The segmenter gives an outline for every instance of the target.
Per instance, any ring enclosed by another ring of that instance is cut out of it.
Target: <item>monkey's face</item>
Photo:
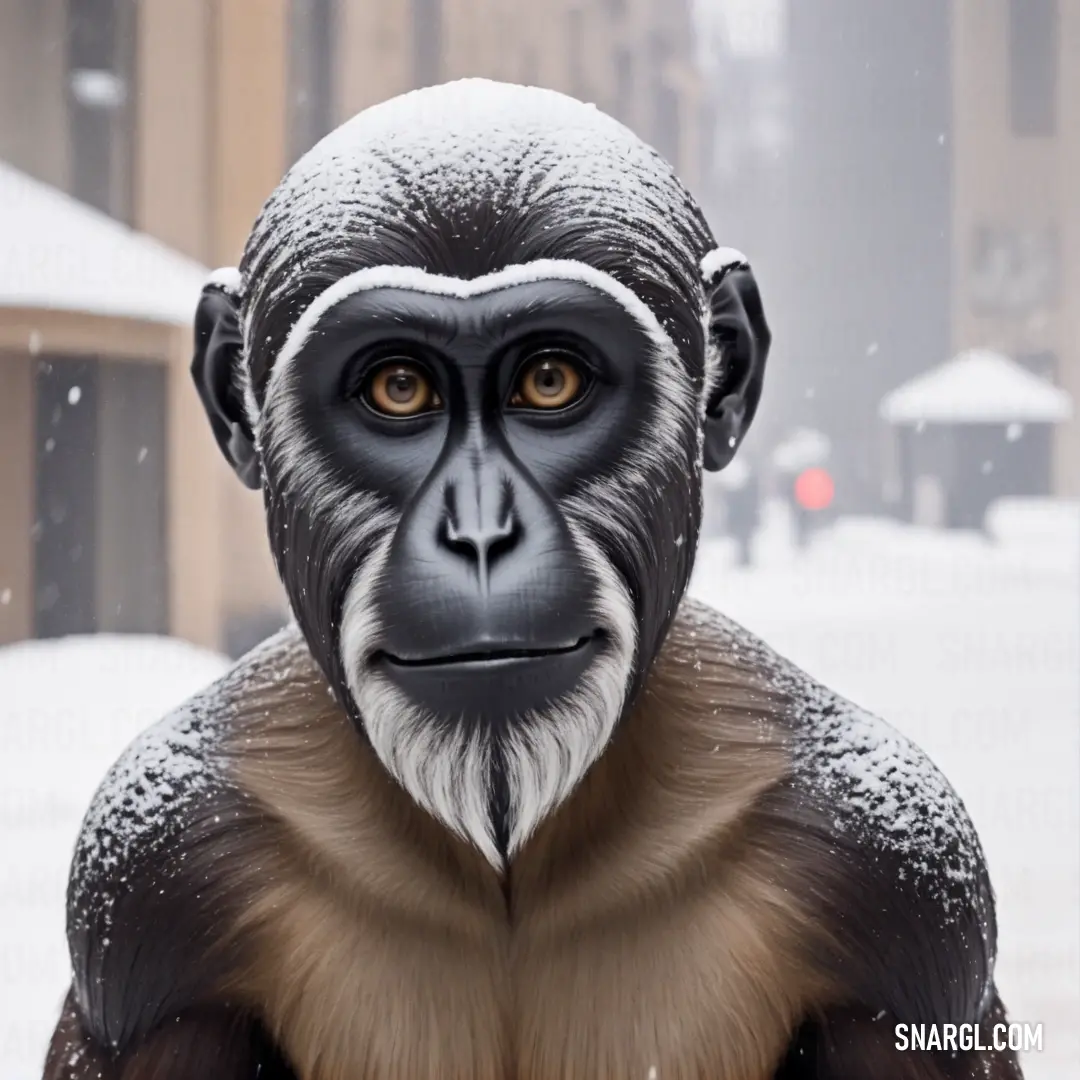
[[[700,210],[667,163],[623,126],[591,107],[549,91],[467,80],[402,96],[357,115],[297,162],[268,200],[249,238],[241,268],[209,282],[196,315],[195,379],[220,447],[243,481],[263,490],[271,545],[296,618],[326,677],[385,766],[415,801],[502,867],[600,756],[645,678],[690,578],[700,518],[701,467],[723,468],[754,415],[769,336],[750,269],[738,252],[716,248]]]
[[[580,263],[521,265],[468,282],[399,268],[364,269],[339,282],[310,305],[293,330],[266,386],[259,431],[273,535],[288,537],[281,567],[297,616],[352,702],[363,728],[386,767],[420,804],[499,863],[568,794],[605,746],[623,711],[636,668],[650,659],[662,613],[685,584],[697,523],[699,393],[650,309],[613,279]]]

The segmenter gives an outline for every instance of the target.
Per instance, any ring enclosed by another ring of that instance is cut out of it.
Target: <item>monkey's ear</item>
[[[771,341],[771,333],[766,321],[756,281],[745,257],[732,249],[717,249],[706,256],[701,266],[709,312],[708,325],[709,347],[720,352],[720,370],[717,382],[709,391],[704,426],[704,466],[711,471],[719,471],[729,464],[752,422],[761,396],[766,361]]]
[[[224,456],[245,486],[257,491],[261,485],[261,469],[251,424],[246,414],[240,389],[243,363],[243,342],[236,291],[218,273],[204,286],[195,315],[195,347],[191,370],[197,391],[208,416],[216,440]]]

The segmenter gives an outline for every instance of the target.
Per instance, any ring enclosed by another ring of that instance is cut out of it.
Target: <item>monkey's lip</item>
[[[468,646],[459,651],[447,654],[415,658],[402,658],[381,650],[371,657],[372,664],[383,661],[401,668],[431,668],[464,665],[496,666],[508,662],[548,658],[573,654],[587,648],[602,636],[602,631],[596,631],[567,645],[540,648],[505,645],[482,645]]]

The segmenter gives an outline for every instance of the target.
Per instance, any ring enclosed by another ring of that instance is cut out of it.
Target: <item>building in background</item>
[[[190,390],[191,315],[206,275],[206,268],[77,200],[0,161],[0,643],[24,637],[95,631],[173,632],[197,640],[212,640],[219,624],[220,501],[215,498],[220,465],[203,435],[199,406]]]
[[[767,391],[776,427],[783,432],[805,425],[822,429],[831,440],[838,511],[878,511],[882,500],[883,438],[877,405],[884,393],[920,371],[940,363],[950,355],[950,168],[952,132],[949,41],[949,3],[942,0],[832,0],[826,18],[821,5],[788,1],[785,61],[788,144],[776,194],[783,207],[784,231],[770,255],[768,302],[775,330],[772,381]]]
[[[889,439],[878,418],[878,401],[897,385],[971,348],[996,349],[1080,397],[1080,82],[1080,4],[1064,0],[835,0],[827,8],[784,0],[717,0],[705,6],[720,20],[709,80],[718,131],[709,153],[711,216],[720,239],[748,251],[754,261],[775,333],[765,396],[751,439],[777,440],[807,422],[826,430],[835,447],[837,499],[842,509],[873,512],[891,506]],[[1048,474],[1041,457],[1052,454],[1052,493],[1080,495],[1080,422],[1026,433],[1033,477]]]
[[[692,187],[702,179],[703,94],[694,59],[689,0],[242,0],[7,0],[0,8],[0,159],[163,243],[180,255],[205,266],[235,265],[258,210],[289,164],[340,121],[371,104],[416,87],[469,75],[552,87],[594,102],[632,127],[671,159]],[[31,339],[33,327],[10,316],[9,324],[24,328],[0,338],[0,405],[20,418],[22,435],[0,467],[0,506],[14,505],[16,483],[26,519],[7,516],[0,531],[0,579],[0,601],[8,588],[25,592],[21,607],[0,608],[0,639],[111,628],[167,630],[236,654],[283,620],[285,606],[263,533],[261,499],[231,480],[200,417],[184,371],[191,341],[167,332],[172,352],[143,368],[139,396],[81,432],[80,459],[95,462],[93,484],[76,468],[43,467],[51,396],[68,392],[73,373],[86,386],[116,384],[118,360],[92,335]],[[69,551],[71,536],[109,518],[128,529],[125,559],[143,563],[157,584],[139,594],[160,596],[133,623],[107,618],[125,584],[92,561],[62,581],[48,566]],[[122,481],[108,446],[146,441],[146,425],[157,429],[159,496]],[[48,504],[58,491],[85,524],[49,525]],[[181,460],[207,462],[199,485],[184,477]],[[170,531],[167,507],[183,505],[186,533]],[[43,615],[40,605],[58,590],[68,600]],[[134,321],[121,325],[116,339],[139,340]],[[123,490],[132,495],[121,506],[106,493]],[[182,504],[178,484],[198,491]],[[189,574],[198,564],[198,589]]]
[[[954,0],[952,11],[953,122],[951,335],[953,352],[973,348],[993,348],[1055,383],[1080,402],[1080,11],[1074,0]],[[1080,419],[1056,425],[1051,439],[1036,427],[1019,438],[1031,458],[1031,473],[1045,473],[1048,453],[1054,493],[1080,496]]]

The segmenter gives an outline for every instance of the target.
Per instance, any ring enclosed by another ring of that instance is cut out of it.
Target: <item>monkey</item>
[[[923,752],[891,727],[820,684],[725,616],[687,597],[702,513],[702,473],[729,465],[758,409],[771,335],[751,262],[717,243],[698,205],[667,160],[602,111],[554,91],[469,79],[411,92],[359,112],[294,164],[260,210],[238,267],[213,274],[197,306],[192,374],[218,446],[242,483],[263,495],[267,532],[293,621],[130,745],[95,794],[76,844],[67,896],[72,982],[45,1062],[45,1080],[622,1080],[1022,1080],[1011,1051],[898,1052],[897,1023],[976,1024],[985,1047],[1005,1013],[995,982],[995,902],[978,836],[960,799]]]

